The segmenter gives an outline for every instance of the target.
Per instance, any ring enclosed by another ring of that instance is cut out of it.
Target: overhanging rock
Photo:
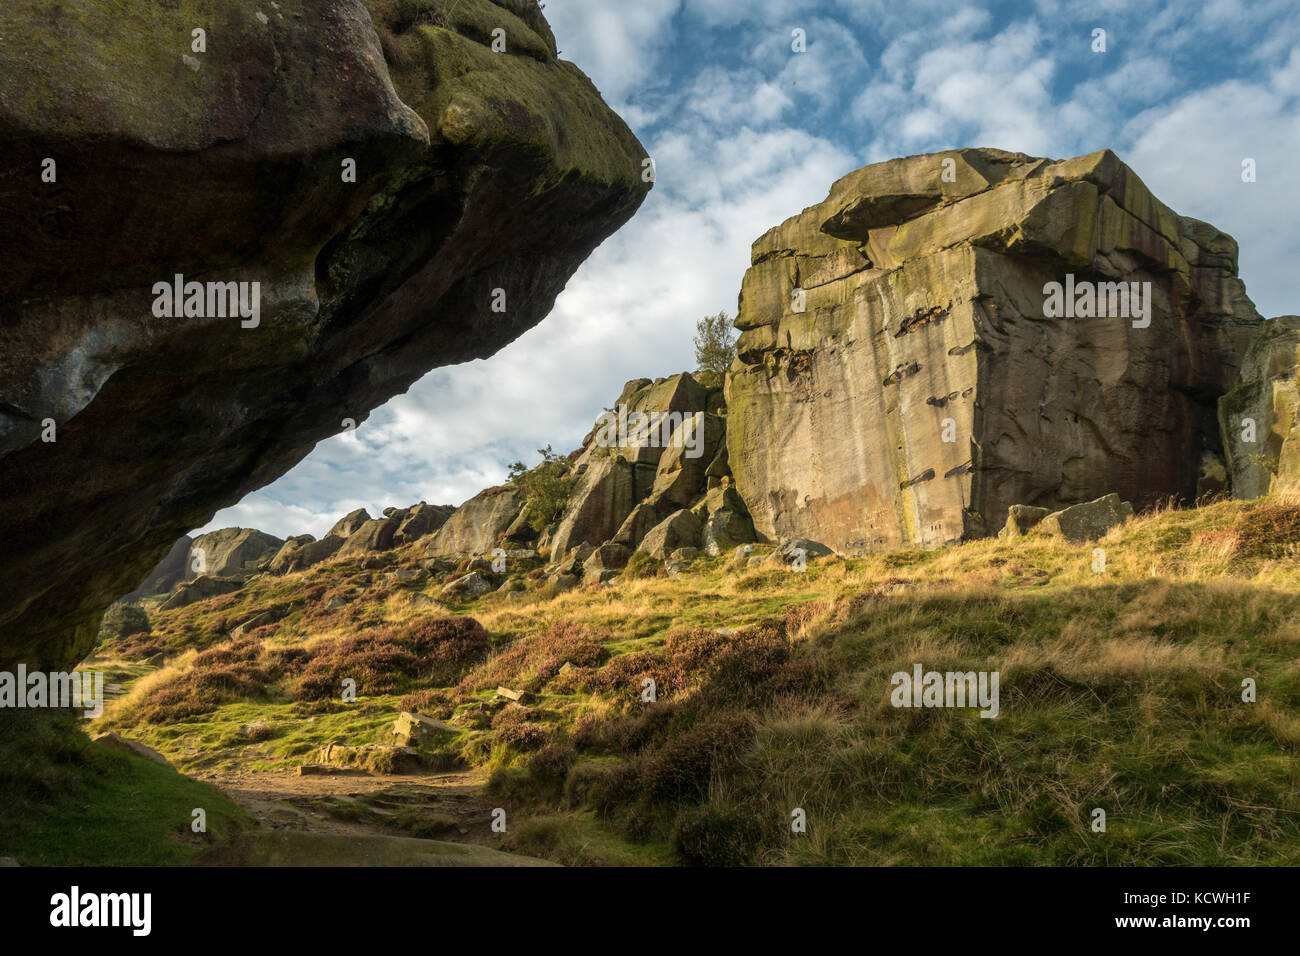
[[[0,538],[0,664],[70,665],[91,650],[102,608],[137,586],[181,535],[205,524],[216,511],[284,474],[322,439],[341,432],[435,367],[489,356],[542,320],[578,264],[634,213],[650,186],[641,178],[645,151],[578,68],[561,60],[537,4],[526,0],[295,0],[196,0],[182,4],[108,4],[95,0],[7,0],[0,11],[0,321]],[[166,304],[154,289],[183,282],[237,283],[258,316],[232,315],[225,294]],[[505,31],[506,52],[491,49],[495,29]]]

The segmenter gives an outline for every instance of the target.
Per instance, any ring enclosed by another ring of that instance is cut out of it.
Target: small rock
[[[498,686],[496,693],[498,698],[502,698],[522,704],[532,703],[536,696],[526,691],[518,691],[502,686]]]
[[[449,583],[442,588],[441,593],[445,595],[466,594],[477,596],[481,595],[493,589],[493,583],[480,571],[473,571]]]
[[[415,713],[402,711],[396,721],[393,732],[395,745],[401,747],[438,747],[455,738],[460,732],[457,728],[447,723]]]

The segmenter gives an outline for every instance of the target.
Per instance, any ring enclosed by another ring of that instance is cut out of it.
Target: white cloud
[[[625,101],[635,89],[654,84],[659,59],[670,42],[672,19],[681,9],[681,0],[638,0],[634,3],[611,3],[606,0],[556,0],[545,9],[562,57],[578,64],[616,109],[627,117]]]
[[[1126,137],[1132,141],[1124,156],[1153,191],[1178,212],[1205,220],[1234,236],[1240,244],[1240,273],[1256,305],[1265,316],[1300,312],[1300,298],[1295,291],[1294,268],[1300,257],[1300,193],[1295,188],[1295,157],[1300,154],[1300,107],[1296,102],[1291,71],[1297,63],[1294,55],[1278,76],[1276,87],[1232,81],[1182,97],[1175,103],[1145,112],[1131,120]],[[1258,179],[1254,184],[1241,181],[1242,159],[1256,159]]]

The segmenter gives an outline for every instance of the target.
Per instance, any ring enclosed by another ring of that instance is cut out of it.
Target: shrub
[[[555,743],[548,743],[531,756],[526,765],[530,781],[537,792],[549,799],[557,799],[563,794],[566,781],[570,771],[576,761],[576,756],[572,750]]]
[[[741,807],[721,807],[706,806],[684,810],[676,821],[672,836],[672,846],[684,863],[701,866],[743,866],[752,864],[764,844],[765,831],[762,822],[748,809]]]
[[[399,703],[400,710],[421,714],[441,720],[446,720],[450,718],[455,708],[455,704],[449,696],[443,691],[427,689],[412,692],[404,696]]]
[[[1237,536],[1237,553],[1245,557],[1283,558],[1294,552],[1300,543],[1300,507],[1292,505],[1264,503],[1251,508],[1240,515],[1234,528]]]
[[[704,719],[692,727],[669,738],[663,746],[642,756],[639,761],[642,779],[647,794],[653,802],[700,799],[707,794],[709,784],[715,772],[721,772],[752,737],[752,727],[744,715],[728,713]]]

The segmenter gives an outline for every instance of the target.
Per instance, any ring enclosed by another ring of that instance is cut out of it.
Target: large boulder
[[[288,471],[324,439],[347,431],[433,368],[488,357],[541,321],[581,261],[634,213],[650,186],[642,174],[645,151],[578,68],[559,59],[539,4],[516,0],[322,0],[265,5],[208,0],[138,5],[85,0],[6,0],[0,14],[0,314],[0,482],[8,504],[0,516],[0,665],[64,666],[90,652],[102,609],[138,584],[182,535]],[[206,50],[190,49],[196,28],[206,29]],[[497,29],[504,31],[505,52],[492,49]]]
[[[194,537],[189,550],[189,561],[186,577],[191,579],[202,574],[218,577],[247,577],[257,572],[259,567],[273,558],[284,544],[284,540],[256,529],[238,528],[226,528]]]
[[[1292,488],[1300,485],[1300,316],[1282,316],[1266,322],[1248,351],[1242,367],[1240,384],[1220,399],[1219,414],[1232,491],[1235,497],[1246,499],[1256,498],[1276,488]]]
[[[631,552],[626,546],[612,542],[606,542],[593,550],[593,552],[582,561],[584,583],[600,583],[614,576],[627,565]]]
[[[667,560],[675,550],[685,547],[698,547],[701,539],[702,525],[700,519],[689,510],[682,509],[673,513],[654,527],[644,536],[637,549],[646,553],[655,560]]]
[[[738,357],[728,376],[728,464],[761,537],[808,536],[847,554],[948,543],[996,532],[1012,503],[1057,508],[1114,491],[1138,505],[1196,497],[1206,456],[1220,452],[1216,402],[1236,379],[1245,351],[1261,321],[1237,276],[1237,245],[1227,234],[1168,209],[1110,150],[1059,162],[989,149],[967,149],[877,163],[838,180],[826,199],[757,239],[740,295]],[[1139,283],[1136,303],[1120,299],[1118,282]],[[1089,318],[1099,291],[1107,316]]]
[[[192,580],[184,582],[178,586],[161,606],[161,610],[171,610],[187,606],[196,602],[240,590],[244,584],[243,578],[224,578],[202,575]]]
[[[434,534],[425,550],[425,556],[429,558],[470,556],[488,553],[497,547],[506,530],[511,527],[522,506],[523,496],[514,486],[508,485],[484,490],[458,507]]]
[[[723,508],[715,511],[708,516],[702,531],[702,545],[706,554],[712,557],[717,557],[741,545],[757,541],[752,522],[747,512]]]
[[[285,574],[307,569],[335,555],[342,547],[347,539],[337,534],[331,533],[319,540],[313,539],[311,535],[303,535],[288,539],[281,549],[268,564],[267,569],[271,574]]]
[[[1037,530],[1052,536],[1062,537],[1074,544],[1098,539],[1111,529],[1122,524],[1135,513],[1131,504],[1120,499],[1118,495],[1113,493],[1090,502],[1078,504],[1047,515],[1037,524]]]
[[[1017,504],[1009,507],[1005,523],[998,533],[999,539],[1010,540],[1024,535],[1041,523],[1043,519],[1049,515],[1049,509]]]
[[[337,557],[343,557],[389,550],[393,545],[393,538],[400,521],[393,517],[383,517],[369,520],[347,537],[337,552]]]
[[[331,528],[327,535],[345,539],[350,536],[372,519],[368,512],[365,508],[359,508],[339,519]]]
[[[654,507],[645,503],[636,506],[628,515],[612,538],[613,542],[635,549],[641,542],[647,533],[659,523],[663,517]]]
[[[584,543],[592,546],[613,538],[627,516],[639,501],[635,465],[620,457],[602,457],[593,461],[577,479],[577,487],[571,494],[559,527],[550,541],[550,554],[557,556],[565,554],[574,546]]]
[[[725,421],[717,415],[697,413],[684,421],[659,459],[650,499],[652,503],[661,508],[689,506],[707,486],[706,472],[725,440]]]
[[[638,379],[627,382],[614,405],[598,418],[570,469],[575,484],[557,527],[545,540],[551,554],[560,555],[582,541],[592,545],[613,539],[634,548],[646,530],[668,513],[691,503],[706,487],[705,471],[726,439],[723,419],[706,411],[719,392],[707,388],[686,372],[658,380]],[[629,517],[643,505],[651,508],[653,519],[639,518],[628,527]]]
[[[430,505],[422,501],[412,507],[403,510],[393,536],[393,545],[402,545],[411,543],[438,530],[456,510],[454,505]]]

